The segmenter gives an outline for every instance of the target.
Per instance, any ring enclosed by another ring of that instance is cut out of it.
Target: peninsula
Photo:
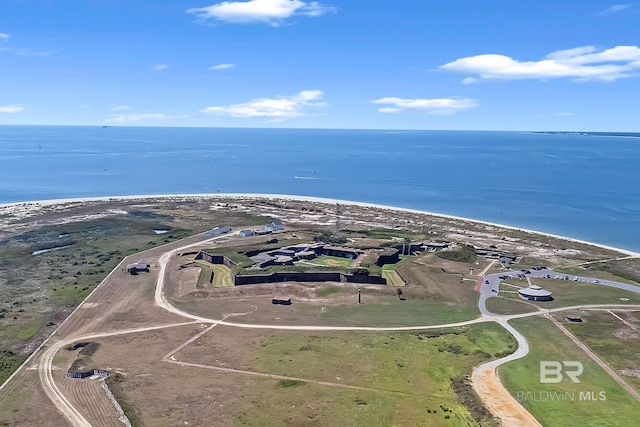
[[[640,414],[640,367],[635,356],[640,348],[640,254],[543,233],[479,221],[391,207],[307,197],[251,194],[140,196],[17,203],[0,206],[0,358],[0,425],[343,425],[598,425],[630,425]],[[539,382],[542,361],[579,361],[580,381]]]

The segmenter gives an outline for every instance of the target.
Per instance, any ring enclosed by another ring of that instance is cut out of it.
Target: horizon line
[[[529,133],[546,133],[605,134],[609,133],[632,134],[636,134],[640,135],[640,130],[629,131],[609,130],[558,130],[551,129],[541,130],[521,129],[517,130],[513,129],[459,129],[395,128],[371,128],[349,127],[277,127],[245,126],[241,127],[233,126],[204,126],[156,125],[137,125],[133,124],[125,125],[93,124],[0,124],[0,127],[61,127],[106,128],[164,128],[187,129],[228,129],[271,130],[360,130],[364,131],[371,130],[403,132],[412,132],[410,131],[425,132],[506,132]]]

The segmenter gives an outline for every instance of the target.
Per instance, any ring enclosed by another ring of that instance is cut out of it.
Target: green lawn
[[[459,403],[459,398],[452,388],[452,380],[469,374],[474,366],[499,354],[513,350],[515,343],[507,332],[496,324],[491,323],[462,329],[426,332],[378,334],[368,333],[314,333],[278,332],[261,339],[250,338],[260,343],[257,350],[249,352],[251,370],[295,377],[372,388],[380,391],[349,390],[296,381],[265,381],[249,391],[243,391],[245,398],[237,410],[237,425],[267,426],[275,425],[372,426],[488,426],[497,425],[485,417],[478,423],[466,407]],[[296,408],[296,410],[282,412],[282,408]],[[251,402],[252,395],[260,397]]]
[[[583,316],[584,322],[580,323],[570,323],[565,326],[611,367],[619,373],[623,379],[640,393],[640,359],[638,355],[640,351],[640,321],[631,313],[616,312],[616,314],[624,319],[631,325],[635,326],[636,330],[624,324],[611,314],[605,311],[598,312],[588,312]]]
[[[340,326],[345,325],[388,326],[406,326],[431,325],[445,323],[453,323],[473,319],[479,316],[478,307],[469,307],[465,308],[450,304],[411,297],[411,289],[403,289],[403,296],[407,300],[401,301],[394,296],[389,296],[385,299],[369,297],[366,290],[362,293],[363,304],[357,305],[329,305],[324,315],[325,324]]]
[[[319,257],[318,257],[308,261],[309,264],[319,265],[324,266],[331,267],[350,268],[354,260],[346,258],[338,257],[324,255]]]
[[[383,268],[382,273],[382,277],[386,279],[387,281],[387,285],[395,286],[397,287],[401,286],[405,286],[405,284],[401,277],[394,271],[396,270],[384,270]]]
[[[547,319],[536,317],[516,320],[510,323],[525,335],[530,345],[531,351],[526,357],[509,363],[499,368],[499,375],[506,388],[518,399],[545,426],[577,427],[626,426],[637,425],[637,421],[640,416],[640,404],[615,382],[579,348]],[[540,361],[578,361],[584,363],[584,373],[579,377],[580,383],[576,384],[566,378],[560,384],[540,384]],[[594,393],[598,398],[600,392],[604,392],[607,400],[588,400],[580,395]],[[544,400],[543,392],[558,393],[565,398],[553,400]],[[526,392],[537,393],[536,401],[531,394],[527,398]]]
[[[545,289],[551,291],[554,301],[536,303],[541,307],[546,308],[557,308],[565,306],[593,304],[640,304],[640,294],[635,293],[620,289],[593,283],[577,282],[570,280],[540,279],[532,279],[533,283],[541,286]],[[501,286],[501,295],[507,297],[515,299],[519,298],[517,293],[503,293],[504,290],[517,291],[517,288],[502,285]],[[512,281],[517,285],[523,287],[527,287],[527,282],[523,280],[521,281]]]
[[[514,314],[530,312],[537,311],[537,309],[525,303],[518,298],[511,298],[496,297],[486,300],[486,306],[489,311],[498,314]]]

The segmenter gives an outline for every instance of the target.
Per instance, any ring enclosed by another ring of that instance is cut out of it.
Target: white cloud
[[[614,4],[599,12],[598,15],[609,15],[629,9],[634,5],[628,4]]]
[[[115,114],[105,120],[106,122],[119,124],[123,124],[136,122],[143,121],[153,121],[164,120],[172,118],[162,113],[145,113],[143,114]]]
[[[571,112],[560,112],[556,114],[559,116],[571,116],[574,114]]]
[[[230,69],[235,67],[235,64],[231,64],[223,63],[224,64],[220,64],[213,66],[209,67],[209,70],[221,70]]]
[[[161,71],[166,69],[169,68],[169,65],[165,64],[157,64],[159,65],[155,65],[154,68],[155,71]]]
[[[0,33],[0,42],[4,42],[8,41],[11,37],[9,34],[5,33]]]
[[[5,113],[10,114],[22,112],[24,109],[24,107],[12,105],[7,105],[5,106],[0,106],[0,113]]]
[[[475,108],[478,106],[477,100],[464,98],[446,98],[424,99],[406,99],[395,97],[387,97],[371,101],[371,103],[383,105],[390,105],[377,110],[382,113],[410,113],[442,115],[452,114],[459,111]]]
[[[229,116],[239,118],[255,118],[259,117],[280,120],[308,115],[307,110],[326,106],[326,103],[320,101],[323,96],[323,92],[318,90],[301,91],[296,95],[288,97],[266,98],[255,99],[245,103],[236,104],[224,106],[213,106],[200,110],[204,113],[214,115]]]
[[[336,10],[332,7],[321,4],[315,1],[309,2],[298,0],[250,0],[248,1],[225,1],[206,7],[189,9],[185,12],[195,14],[202,22],[210,19],[230,23],[265,23],[275,26],[281,25],[285,21],[293,16],[318,16]]]
[[[131,108],[125,105],[121,105],[119,106],[115,106],[110,109],[112,111],[129,111],[130,109]]]
[[[486,54],[462,58],[439,67],[441,70],[456,73],[477,75],[477,77],[464,78],[463,83],[471,83],[479,80],[510,80],[570,78],[579,81],[614,81],[621,78],[636,77],[640,68],[640,48],[636,46],[618,46],[608,49],[599,51],[594,46],[586,46],[571,49],[552,52],[543,60],[522,62],[503,55],[495,54]]]

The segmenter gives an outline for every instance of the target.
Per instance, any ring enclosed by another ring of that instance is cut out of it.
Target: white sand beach
[[[130,200],[161,199],[202,199],[229,198],[243,200],[256,199],[302,201],[329,204],[340,204],[427,215],[461,221],[466,221],[479,224],[540,235],[592,246],[617,252],[630,257],[640,257],[640,253],[628,250],[560,235],[480,220],[414,209],[404,208],[378,204],[308,196],[277,194],[245,193],[203,193],[199,194],[175,194],[90,197],[46,200],[0,204],[0,211],[10,214],[18,214],[34,208],[88,202]]]

